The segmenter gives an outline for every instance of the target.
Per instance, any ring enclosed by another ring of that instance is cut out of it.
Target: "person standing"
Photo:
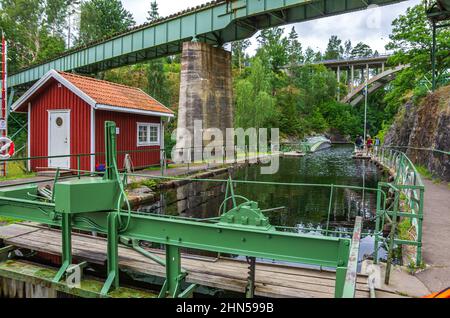
[[[355,141],[356,148],[359,150],[361,150],[363,146],[363,142],[362,137],[358,135]]]
[[[372,136],[368,136],[366,144],[367,148],[367,152],[370,153],[372,153],[373,149],[373,141],[371,137]]]
[[[379,138],[377,136],[375,139],[375,154],[378,155],[379,149],[381,145],[381,142]]]

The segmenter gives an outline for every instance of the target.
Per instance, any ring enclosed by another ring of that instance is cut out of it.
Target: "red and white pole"
[[[1,68],[2,66],[1,73],[1,118],[2,124],[0,125],[1,135],[3,137],[7,137],[7,114],[8,116],[7,107],[7,86],[6,88],[7,82],[7,46],[3,31],[2,31],[1,50]],[[6,163],[1,164],[1,175],[6,177]]]

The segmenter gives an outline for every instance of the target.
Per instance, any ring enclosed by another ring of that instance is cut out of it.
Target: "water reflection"
[[[351,158],[353,147],[347,146],[336,146],[329,150],[309,155],[302,158],[280,158],[280,171],[274,175],[261,175],[259,166],[251,166],[239,169],[233,173],[232,178],[238,180],[289,183],[300,183],[311,184],[315,186],[303,186],[248,184],[237,184],[234,192],[258,203],[261,209],[280,208],[274,211],[265,213],[269,216],[272,225],[291,228],[288,230],[315,235],[324,235],[326,231],[351,232],[353,228],[355,217],[361,215],[364,219],[364,233],[373,231],[376,203],[376,193],[372,191],[366,191],[344,188],[333,189],[322,185],[342,185],[363,187],[375,189],[381,177],[376,166],[364,160],[356,161]],[[139,211],[195,218],[210,218],[220,215],[219,208],[225,197],[225,184],[217,183],[193,182],[173,190],[164,191],[157,202],[141,207]],[[361,248],[363,254],[371,254],[373,250],[373,239],[369,236],[363,240]],[[333,234],[350,237],[352,234]],[[218,179],[226,179],[228,176],[219,176]]]

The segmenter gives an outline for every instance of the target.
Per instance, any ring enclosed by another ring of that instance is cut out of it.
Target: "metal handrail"
[[[388,251],[389,255],[388,262],[388,268],[392,260],[391,254],[394,244],[416,246],[417,250],[415,263],[418,265],[422,263],[422,230],[424,211],[424,196],[425,186],[422,179],[415,166],[406,154],[391,147],[382,147],[374,156],[380,163],[394,172],[395,178],[392,183],[380,183],[378,188],[385,187],[390,187],[394,194],[394,205],[393,210],[382,209],[377,205],[377,217],[376,232],[380,233],[384,227],[386,220],[393,225],[389,240],[389,246]],[[397,222],[398,217],[406,217],[411,219],[411,223],[415,230],[417,236],[412,240],[400,240],[395,238]],[[401,212],[398,204],[401,199],[409,206],[409,212]],[[375,242],[375,261],[378,262],[377,248],[381,237],[376,237]],[[389,274],[387,271],[386,282],[389,282]],[[377,201],[382,202],[380,197]]]

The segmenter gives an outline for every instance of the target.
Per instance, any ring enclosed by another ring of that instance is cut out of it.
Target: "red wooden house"
[[[30,160],[29,169],[33,171],[50,168],[77,169],[78,165],[77,155],[81,155],[79,161],[81,170],[94,171],[97,165],[104,164],[104,126],[104,121],[114,121],[117,125],[117,134],[118,162],[119,168],[123,167],[125,154],[130,154],[134,167],[146,167],[160,163],[161,150],[164,146],[164,123],[175,115],[172,111],[139,89],[82,76],[51,70],[37,82],[11,107],[14,112],[28,113],[28,153],[30,157],[45,157],[75,155],[70,157],[38,159]]]

